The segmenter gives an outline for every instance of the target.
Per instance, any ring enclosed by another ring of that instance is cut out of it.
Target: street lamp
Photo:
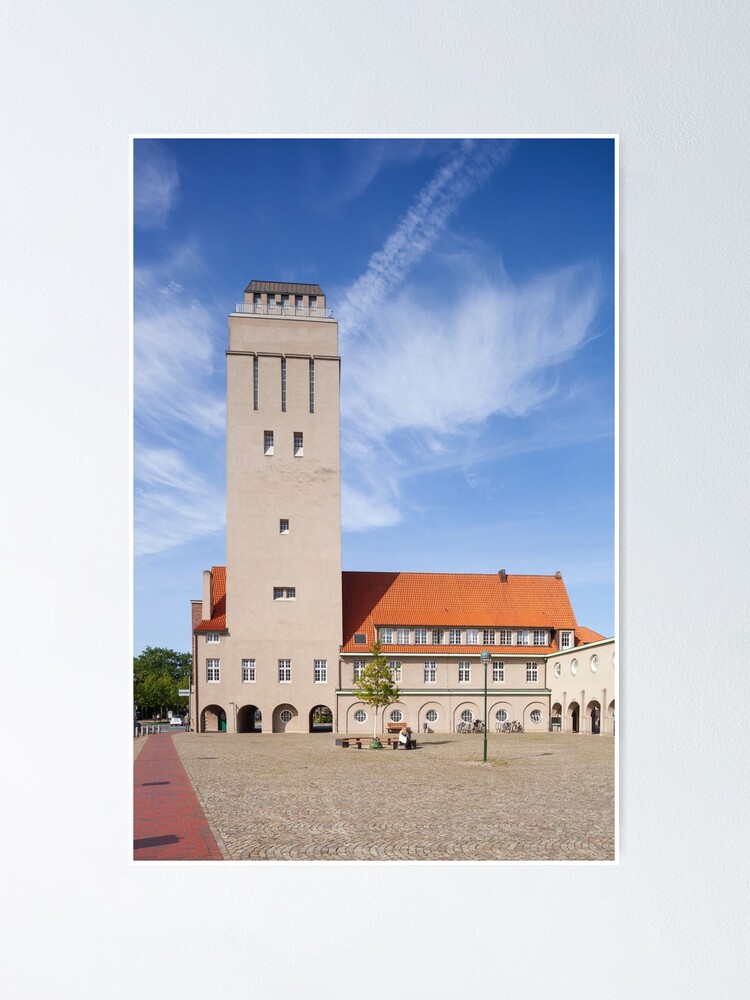
[[[487,670],[492,658],[491,653],[487,650],[483,650],[480,655],[480,659],[484,667],[484,725],[483,729],[484,733],[483,744],[483,762],[487,762]]]

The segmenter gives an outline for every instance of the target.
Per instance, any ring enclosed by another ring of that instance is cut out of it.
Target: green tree
[[[354,687],[358,695],[363,702],[374,709],[375,718],[373,740],[371,746],[382,746],[377,734],[377,715],[379,709],[398,700],[400,692],[394,683],[391,672],[386,658],[381,651],[381,644],[376,640],[371,649],[372,659],[364,668],[359,678],[355,682]]]
[[[178,697],[178,688],[189,686],[191,674],[192,658],[190,653],[180,653],[170,649],[158,647],[146,647],[139,656],[134,657],[133,666],[134,690],[134,703],[143,709],[162,710],[166,707],[184,710],[187,705],[187,699]]]

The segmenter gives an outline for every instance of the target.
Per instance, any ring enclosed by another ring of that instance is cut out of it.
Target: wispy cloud
[[[179,192],[179,178],[173,155],[160,141],[151,139],[135,139],[137,154],[134,158],[134,178],[133,199],[135,224],[143,228],[152,229],[164,226],[169,212],[176,202]]]
[[[225,523],[225,501],[223,489],[217,490],[215,480],[202,475],[187,463],[184,456],[172,449],[152,448],[143,445],[136,450],[135,461],[136,493],[134,507],[134,551],[137,556],[156,553],[205,535],[222,533]]]
[[[223,481],[223,438],[225,431],[225,407],[220,318],[187,292],[193,273],[201,268],[200,257],[195,247],[186,243],[154,267],[137,269],[134,275],[134,391],[135,449],[134,550],[137,555],[159,552],[207,534],[222,532],[225,520]]]
[[[404,286],[412,269],[433,249],[460,205],[511,156],[512,144],[466,141],[453,151],[419,195],[383,247],[371,257],[366,271],[345,291],[336,310],[342,332],[342,385],[343,517],[346,530],[366,530],[398,523],[402,515],[402,486],[419,469],[470,465],[469,454],[487,451],[483,433],[490,418],[518,419],[537,412],[558,392],[554,369],[570,359],[588,339],[600,301],[598,274],[586,266],[564,268],[519,285],[510,281],[499,266],[493,275],[472,251],[464,249],[457,261],[441,260],[455,271],[436,299],[434,287],[428,295]],[[540,446],[534,434],[526,434],[527,448]],[[504,447],[518,448],[522,435]],[[450,296],[458,276],[459,292]]]
[[[345,337],[355,337],[369,326],[371,315],[402,283],[409,272],[433,246],[444,230],[450,218],[467,198],[501,165],[506,162],[512,150],[512,141],[464,140],[451,154],[418,196],[384,246],[371,257],[366,270],[345,293],[336,310]]]

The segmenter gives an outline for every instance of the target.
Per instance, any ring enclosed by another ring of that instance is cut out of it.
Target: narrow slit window
[[[274,435],[273,431],[264,431],[264,455],[274,455]]]
[[[286,412],[287,392],[287,362],[285,358],[281,358],[281,408],[282,412]]]
[[[257,356],[253,358],[253,408],[256,412],[259,407],[259,360]]]
[[[314,413],[315,403],[315,365],[314,360],[309,360],[309,408],[311,413]]]
[[[303,432],[294,432],[294,457],[303,457]]]

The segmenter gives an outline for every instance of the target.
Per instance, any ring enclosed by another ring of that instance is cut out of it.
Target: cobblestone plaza
[[[178,733],[173,741],[223,854],[227,860],[440,861],[614,861],[614,740],[597,734],[488,734],[488,763],[482,762],[482,735],[432,734],[421,736],[416,751],[369,750],[337,747],[331,734],[208,734]]]

